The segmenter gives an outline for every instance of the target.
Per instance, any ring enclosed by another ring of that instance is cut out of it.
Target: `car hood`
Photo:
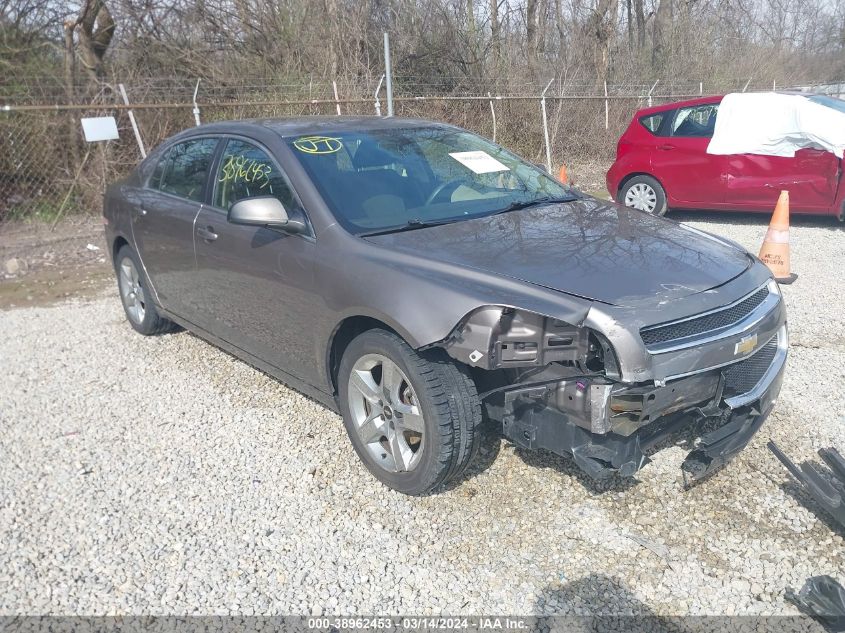
[[[425,228],[364,238],[376,245],[519,280],[553,290],[618,306],[635,306],[673,300],[705,291],[723,284],[740,275],[753,261],[746,252],[715,237],[669,220],[592,198],[553,204]]]

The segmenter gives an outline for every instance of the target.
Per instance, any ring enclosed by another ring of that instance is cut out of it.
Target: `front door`
[[[678,108],[669,126],[663,128],[667,136],[657,137],[652,157],[653,172],[665,187],[670,199],[670,206],[717,207],[723,202],[722,187],[722,156],[708,155],[706,151],[714,130],[718,104],[705,104],[696,106]]]
[[[267,151],[253,143],[234,138],[228,140],[216,171],[211,205],[203,207],[196,221],[195,236],[197,263],[197,285],[192,309],[199,325],[233,345],[311,384],[322,384],[314,354],[312,319],[321,304],[320,296],[314,285],[315,241],[311,235],[289,234],[273,229],[232,224],[227,221],[228,208],[239,200],[251,197],[271,195],[278,197],[289,213],[304,212],[285,175]]]
[[[185,318],[190,318],[186,301],[193,281],[195,262],[193,240],[193,223],[201,208],[209,172],[218,139],[202,138],[178,143],[165,152],[157,165],[147,186],[139,190],[131,198],[134,202],[132,211],[132,234],[143,265],[158,300],[165,309]]]
[[[839,159],[832,153],[820,149],[799,149],[793,157],[768,156],[747,154],[726,156],[726,202],[739,209],[772,210],[782,189],[790,192],[790,204],[793,209],[820,212],[828,211],[833,204],[836,193],[839,174]]]

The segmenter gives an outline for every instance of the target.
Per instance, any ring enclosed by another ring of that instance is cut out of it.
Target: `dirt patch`
[[[89,297],[105,286],[112,277],[111,265],[105,242],[101,219],[94,216],[76,216],[60,222],[54,230],[46,223],[30,221],[26,222],[7,222],[0,225],[0,309],[47,304],[78,296]]]
[[[565,163],[567,171],[567,175],[568,179],[575,187],[588,194],[601,199],[607,199],[609,194],[606,187],[605,176],[608,166],[606,163],[591,162],[579,162],[571,161]]]
[[[74,297],[92,297],[107,287],[113,279],[113,273],[107,265],[101,264],[96,266],[71,266],[64,268],[41,269],[28,275],[21,279],[11,279],[0,282],[0,310],[5,309],[48,305]]]

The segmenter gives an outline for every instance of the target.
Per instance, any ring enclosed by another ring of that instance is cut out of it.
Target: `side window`
[[[718,110],[718,104],[707,104],[705,105],[683,108],[679,109],[672,123],[672,136],[687,137],[712,137],[715,127],[716,118]]]
[[[217,139],[208,138],[188,141],[172,146],[157,166],[150,183],[154,188],[158,182],[158,190],[198,202],[202,202],[204,189],[214,152],[217,145]]]
[[[647,130],[656,135],[663,121],[666,114],[665,112],[654,114],[640,118],[640,122]]]
[[[223,153],[215,180],[215,186],[213,204],[218,207],[227,210],[236,202],[246,198],[264,196],[273,196],[280,200],[288,211],[301,208],[285,176],[266,152],[247,142],[236,140],[229,140]]]
[[[154,170],[148,182],[148,186],[153,189],[159,189],[163,172],[171,150],[167,148],[157,162]]]

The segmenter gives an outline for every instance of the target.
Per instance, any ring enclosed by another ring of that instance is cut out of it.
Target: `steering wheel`
[[[443,193],[448,189],[450,194],[452,193],[462,184],[462,180],[451,180],[438,185],[426,199],[424,205],[427,206],[431,204]]]

